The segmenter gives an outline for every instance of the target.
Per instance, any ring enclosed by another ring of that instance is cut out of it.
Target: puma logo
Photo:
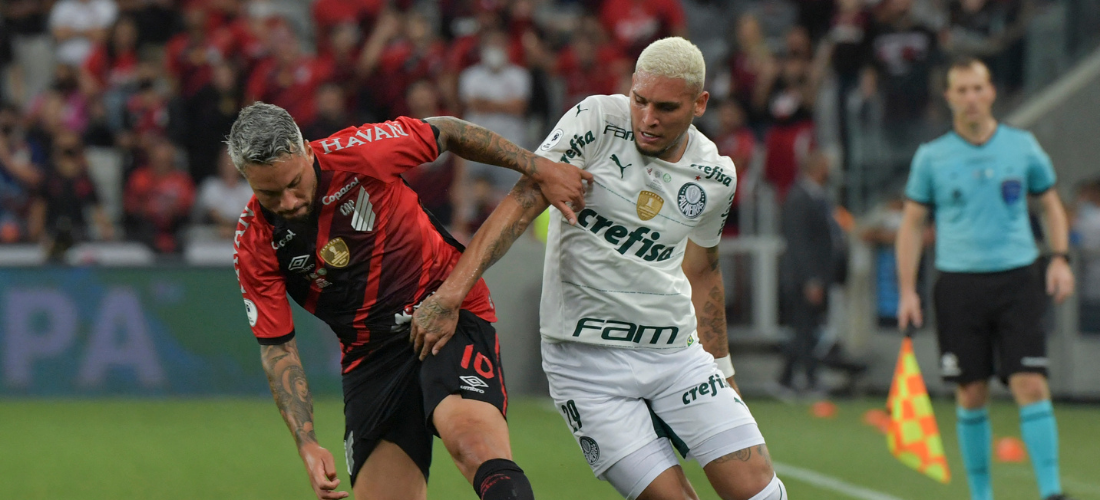
[[[624,178],[625,169],[633,164],[622,165],[620,161],[615,154],[612,154],[610,158],[620,169],[620,178]]]

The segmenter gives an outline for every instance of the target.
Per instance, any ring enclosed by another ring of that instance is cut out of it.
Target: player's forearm
[[[313,403],[296,345],[296,341],[294,339],[282,344],[261,346],[261,359],[276,404],[295,440],[296,445],[300,448],[304,445],[317,442],[314,430],[313,417]]]
[[[537,178],[536,156],[501,136],[485,128],[454,117],[431,117],[424,120],[440,130],[439,143],[441,148],[440,152],[449,151],[467,160],[504,167],[532,177]]]
[[[916,292],[916,284],[917,272],[923,245],[922,238],[923,228],[919,225],[903,220],[902,224],[898,231],[895,246],[899,291],[903,293]]]
[[[728,335],[725,311],[725,304],[724,287],[721,270],[719,264],[717,247],[706,249],[708,268],[688,276],[692,289],[692,302],[696,312],[699,337],[704,349],[717,359],[729,355]]]
[[[520,179],[510,192],[478,230],[449,276],[436,292],[446,301],[455,304],[461,302],[489,267],[496,263],[527,228],[534,219],[546,209],[548,202],[531,179],[525,177]]]
[[[1057,193],[1052,190],[1043,195],[1043,207],[1046,220],[1049,243],[1051,251],[1057,253],[1064,253],[1068,251],[1068,220],[1063,206]]]

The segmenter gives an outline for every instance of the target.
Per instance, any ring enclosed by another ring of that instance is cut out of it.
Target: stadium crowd
[[[834,135],[830,158],[842,179],[851,142],[849,120],[878,111],[890,156],[880,168],[903,180],[914,147],[945,129],[946,111],[939,98],[943,65],[955,55],[975,55],[987,61],[1003,93],[1020,88],[1023,77],[1023,34],[1034,0],[441,0],[437,2],[398,0],[10,0],[3,5],[0,45],[0,243],[42,242],[55,258],[75,243],[88,240],[140,241],[161,254],[178,254],[190,240],[230,238],[232,225],[251,192],[224,155],[223,141],[241,106],[259,100],[288,108],[308,139],[322,137],[349,125],[406,116],[455,115],[483,125],[528,148],[538,144],[556,118],[587,95],[628,92],[635,55],[651,41],[670,35],[687,35],[703,49],[709,68],[710,111],[698,124],[742,170],[759,164],[759,176],[743,176],[743,184],[769,183],[781,200],[796,180],[800,164]],[[406,176],[429,208],[461,238],[468,238],[516,178],[447,157]],[[1095,194],[1086,188],[1081,203],[1086,216]],[[738,217],[730,215],[729,232],[736,235]]]

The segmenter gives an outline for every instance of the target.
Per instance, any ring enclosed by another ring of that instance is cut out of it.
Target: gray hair
[[[229,156],[236,168],[243,173],[244,167],[251,164],[258,165],[270,165],[285,155],[303,155],[303,138],[300,130],[289,113],[281,107],[261,102],[257,102],[242,109],[232,127],[226,142]]]
[[[699,48],[689,41],[680,37],[670,37],[655,41],[645,48],[638,58],[636,64],[636,72],[665,77],[684,80],[689,86],[700,92],[703,88],[705,77],[705,61]]]

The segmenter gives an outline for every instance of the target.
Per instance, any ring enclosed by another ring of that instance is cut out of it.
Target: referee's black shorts
[[[1042,319],[1048,308],[1049,299],[1045,292],[1043,265],[1038,261],[1028,266],[992,273],[963,273],[941,272],[934,286],[933,298],[936,312],[941,374],[944,380],[963,384],[987,379],[996,373],[1005,384],[1011,375],[1024,372],[1047,374],[1048,360],[1046,353],[1046,342]]]
[[[377,445],[383,439],[397,444],[418,466],[427,480],[431,463],[433,436],[437,434],[431,421],[432,412],[444,398],[452,394],[459,394],[464,398],[488,402],[506,414],[507,397],[499,355],[499,344],[492,324],[465,310],[461,310],[455,334],[437,355],[427,357],[421,364],[407,339],[395,339],[370,354],[342,379],[345,408],[345,453],[352,485],[356,482],[359,470]]]

